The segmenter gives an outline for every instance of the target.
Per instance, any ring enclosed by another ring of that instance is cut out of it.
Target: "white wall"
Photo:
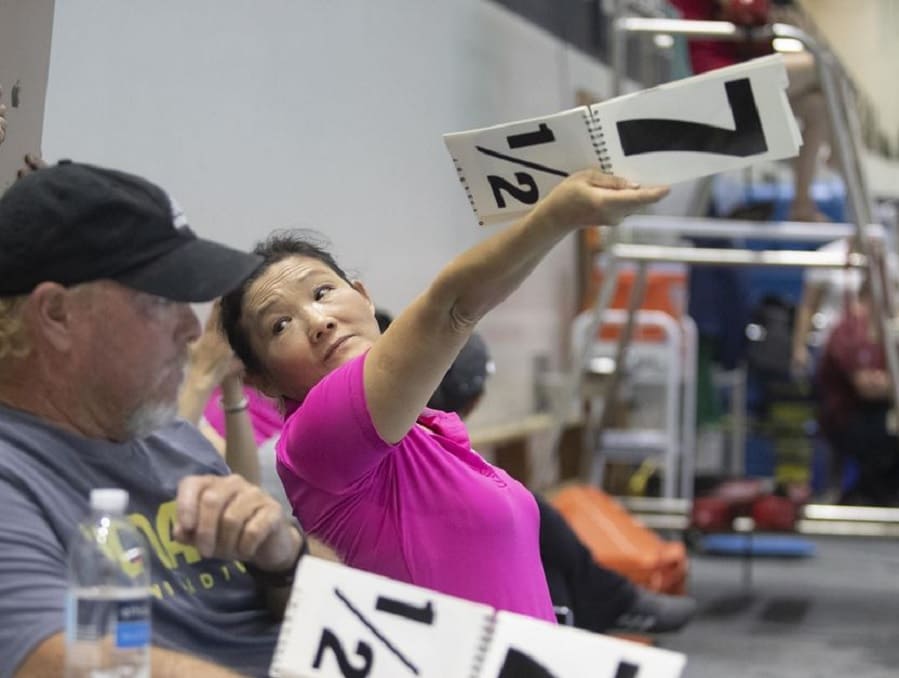
[[[159,0],[144,2],[58,0],[55,19],[43,149],[48,158],[70,157],[129,169],[146,175],[169,189],[183,205],[197,232],[245,248],[277,226],[314,226],[329,235],[339,260],[362,277],[380,305],[397,312],[422,288],[445,261],[486,234],[476,224],[441,139],[441,133],[557,111],[572,106],[577,86],[607,93],[605,72],[529,24],[484,0],[424,2],[417,0],[258,0]],[[519,291],[482,323],[482,330],[493,350],[499,371],[474,424],[505,420],[532,408],[531,366],[536,352],[558,357],[575,301],[574,247],[572,239],[560,246]]]

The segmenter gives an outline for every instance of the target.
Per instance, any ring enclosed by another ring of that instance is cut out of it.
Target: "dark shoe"
[[[619,631],[650,633],[661,633],[679,630],[688,623],[695,613],[697,605],[693,598],[685,596],[676,596],[651,592],[644,589],[638,589],[633,605],[628,610],[621,614],[614,624],[614,630]]]

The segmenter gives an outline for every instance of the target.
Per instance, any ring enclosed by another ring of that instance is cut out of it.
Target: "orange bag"
[[[550,501],[564,517],[575,533],[591,552],[595,561],[623,575],[635,583],[653,591],[674,594],[685,594],[688,565],[685,547],[681,542],[669,542],[664,540],[629,514],[623,506],[599,489],[586,485],[572,485],[560,490]]]

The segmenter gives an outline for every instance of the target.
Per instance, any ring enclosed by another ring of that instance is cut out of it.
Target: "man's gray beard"
[[[178,412],[176,402],[160,403],[145,403],[132,413],[127,422],[126,429],[129,436],[133,438],[143,438],[172,423],[177,417]]]

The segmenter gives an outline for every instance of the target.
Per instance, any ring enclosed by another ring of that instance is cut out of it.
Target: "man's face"
[[[112,439],[142,436],[169,422],[176,414],[178,393],[187,359],[188,344],[200,335],[200,325],[190,306],[133,290],[111,281],[100,281],[84,286],[90,288],[84,304],[83,320],[79,321],[73,359],[79,360],[87,389],[84,397],[90,399],[97,411],[96,419],[104,421]]]

